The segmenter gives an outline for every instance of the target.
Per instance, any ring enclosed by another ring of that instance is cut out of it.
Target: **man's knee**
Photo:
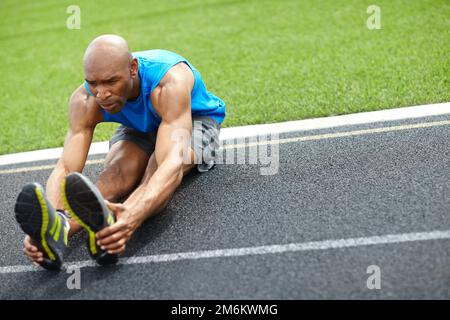
[[[127,159],[124,161],[112,162],[105,166],[103,172],[111,177],[112,180],[117,179],[122,183],[126,185],[134,185],[143,175],[143,171],[139,164],[137,160],[131,159]]]
[[[125,166],[123,162],[111,161],[105,165],[104,169],[100,174],[97,184],[101,190],[104,197],[108,200],[115,200],[124,196],[130,193],[140,180],[142,177],[142,173],[138,169],[138,165],[133,163],[134,159],[127,159],[127,163]]]

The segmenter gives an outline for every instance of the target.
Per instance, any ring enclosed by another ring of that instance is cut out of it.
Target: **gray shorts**
[[[191,146],[195,153],[198,162],[197,169],[200,172],[205,172],[214,167],[216,154],[219,147],[219,142],[220,124],[210,117],[206,116],[193,116],[192,127]],[[147,153],[150,157],[154,151],[156,142],[157,131],[153,131],[148,133],[143,133],[132,128],[121,125],[116,130],[109,143],[109,149],[115,143],[122,140],[130,141],[134,143]]]

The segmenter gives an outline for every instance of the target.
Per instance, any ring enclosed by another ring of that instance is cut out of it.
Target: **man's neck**
[[[128,100],[135,100],[140,94],[140,81],[139,76],[138,76],[133,79],[133,86],[129,97]]]

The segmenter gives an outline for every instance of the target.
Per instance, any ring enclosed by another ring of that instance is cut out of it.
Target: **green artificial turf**
[[[377,0],[375,4],[381,8],[381,30],[369,30],[366,26],[367,8],[373,1],[349,0],[270,1],[258,0],[237,1],[229,0],[163,1],[119,1],[1,0],[0,5],[0,71],[1,75],[0,96],[0,154],[62,146],[67,128],[67,103],[72,92],[83,80],[82,57],[87,44],[97,35],[105,33],[116,33],[126,38],[134,51],[159,48],[175,51],[188,59],[202,74],[208,89],[227,102],[227,115],[223,127],[300,119],[439,102],[449,101],[449,60],[450,44],[448,14],[450,7],[448,0]],[[77,4],[81,10],[81,30],[70,30],[66,28],[67,6]],[[94,141],[108,140],[116,124],[100,124],[96,131]]]

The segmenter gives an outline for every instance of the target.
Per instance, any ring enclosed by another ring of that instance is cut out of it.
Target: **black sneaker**
[[[44,256],[44,260],[39,264],[43,267],[50,270],[60,270],[63,263],[63,255],[68,242],[68,234],[70,227],[67,217],[62,213],[55,210],[46,197],[44,188],[39,183],[32,183],[24,186],[17,199],[15,206],[16,219],[23,231],[30,236]]]
[[[109,210],[106,205],[102,196],[97,188],[88,178],[77,172],[68,175],[61,183],[61,192],[65,206],[70,215],[83,227],[88,231],[88,241],[87,246],[91,257],[97,261],[100,265],[113,264],[118,261],[118,255],[112,255],[101,249],[97,244],[95,234],[99,231],[115,223],[115,217]]]

